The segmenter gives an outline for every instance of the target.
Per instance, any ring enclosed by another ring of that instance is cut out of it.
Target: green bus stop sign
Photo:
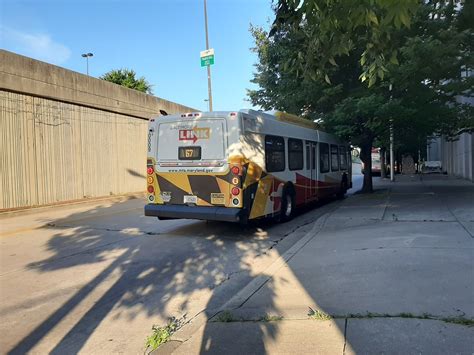
[[[203,67],[215,64],[214,63],[214,49],[207,49],[209,50],[202,51],[200,52],[201,66],[202,67]]]
[[[213,65],[214,63],[214,55],[210,55],[210,56],[201,57],[201,67],[207,66],[209,65]]]

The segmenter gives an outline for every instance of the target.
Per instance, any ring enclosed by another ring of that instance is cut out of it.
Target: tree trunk
[[[361,150],[360,157],[364,165],[364,173],[363,186],[360,192],[367,193],[373,193],[372,174],[372,160],[371,155],[372,145],[372,141],[361,146]]]
[[[386,171],[387,173],[386,166],[386,150],[385,148],[381,148],[380,151],[381,169],[381,177],[382,179],[386,178]]]
[[[401,154],[399,154],[398,151],[395,155],[396,163],[396,172],[399,174],[401,174],[403,167],[402,168],[402,163]]]

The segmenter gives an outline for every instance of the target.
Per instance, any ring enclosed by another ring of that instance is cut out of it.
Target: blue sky
[[[139,76],[144,76],[153,86],[153,91],[156,96],[203,110],[207,108],[207,80],[206,69],[200,67],[199,52],[205,48],[203,0],[41,0],[0,0],[0,47],[4,49],[84,73],[86,69],[85,59],[81,57],[82,53],[91,52],[95,55],[90,60],[89,74],[96,77],[112,69],[123,68],[134,69]],[[273,16],[270,0],[207,0],[210,47],[215,48],[215,63],[212,67],[212,75],[214,110],[230,110],[251,107],[246,95],[246,89],[254,87],[250,82],[257,58],[250,50],[254,43],[248,29],[250,23],[268,28]]]

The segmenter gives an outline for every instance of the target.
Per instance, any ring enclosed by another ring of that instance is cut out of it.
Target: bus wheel
[[[285,188],[282,195],[281,210],[280,209],[279,221],[281,222],[285,222],[291,220],[294,214],[295,203],[293,195],[289,189]]]

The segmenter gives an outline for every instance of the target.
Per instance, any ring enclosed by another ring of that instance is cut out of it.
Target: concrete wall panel
[[[191,108],[148,95],[29,58],[0,50],[0,210],[37,206],[92,197],[99,197],[144,191],[146,184],[145,180],[147,132],[148,119],[162,109],[170,113],[197,111]]]
[[[142,191],[145,186],[145,176],[147,121],[123,115],[37,97],[8,92],[0,91],[1,110],[0,129],[1,133],[0,156],[1,185],[0,190],[0,209],[6,209],[49,204],[64,201]]]

